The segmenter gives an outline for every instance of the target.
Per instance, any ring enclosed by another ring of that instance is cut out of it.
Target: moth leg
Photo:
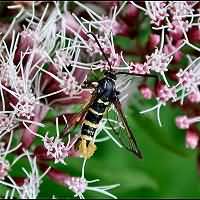
[[[81,137],[78,143],[77,144],[77,148],[81,156],[82,156],[86,159],[88,159],[94,154],[96,150],[96,146],[92,141],[88,140],[85,136],[81,136]]]

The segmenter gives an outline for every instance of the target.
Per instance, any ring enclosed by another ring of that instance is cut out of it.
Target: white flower
[[[56,137],[52,137],[48,138],[47,136],[48,132],[43,139],[44,146],[47,150],[47,156],[53,157],[56,164],[57,163],[61,162],[63,164],[65,164],[64,158],[68,157],[68,151],[70,151],[76,141],[75,139],[72,143],[70,140],[70,135],[69,133],[68,140],[68,141],[66,145],[65,144],[59,136],[59,131],[58,118],[56,118]]]
[[[70,141],[70,137],[68,138],[68,142],[66,146],[65,143],[60,138],[56,137],[52,137],[48,138],[46,134],[43,140],[44,146],[47,150],[47,156],[54,158],[54,160],[55,164],[61,162],[59,163],[66,164],[64,160],[64,159],[68,157],[68,152],[72,147],[74,143],[71,146]]]
[[[162,23],[169,15],[167,11],[168,11],[167,7],[167,3],[163,1],[145,1],[146,9],[146,14],[150,17],[151,21],[151,23],[157,25],[155,26],[160,26]]]
[[[189,5],[187,1],[170,1],[169,4],[168,8],[170,13],[172,14],[172,17],[176,19],[176,18],[180,19],[180,17],[182,18],[186,18],[186,16],[191,16],[193,14],[194,8],[193,10],[192,6]]]
[[[84,171],[86,160],[84,160],[82,170],[82,176],[80,177],[70,177],[66,178],[65,182],[66,186],[75,193],[74,197],[78,197],[77,196],[81,199],[84,199],[83,192],[84,194],[87,190],[90,191],[98,192],[106,195],[111,198],[117,199],[117,197],[106,190],[109,190],[117,187],[121,184],[117,184],[105,186],[89,186],[89,184],[99,181],[99,179],[97,179],[90,181],[86,180],[86,178],[84,176]]]
[[[18,99],[19,99],[16,105],[11,104],[11,105],[14,109],[16,111],[16,115],[20,118],[30,119],[35,116],[34,109],[35,111],[35,107],[38,103],[39,105],[39,100],[38,102],[32,93],[26,93],[28,94],[23,94],[19,95]]]
[[[11,163],[7,160],[7,155],[17,150],[21,145],[21,143],[12,148],[11,148],[13,137],[13,131],[11,131],[9,139],[7,144],[4,142],[0,142],[0,183],[7,185],[6,182],[3,181],[5,178],[6,177],[12,181],[14,181],[13,180],[9,174],[9,172],[11,168],[20,158],[24,156],[24,154],[20,154],[22,155],[16,157]]]
[[[70,133],[68,136],[68,141],[66,145],[63,140],[60,138],[59,129],[58,118],[56,118],[56,136],[48,137],[48,131],[45,136],[45,137],[34,132],[24,123],[24,126],[34,135],[38,137],[42,140],[44,146],[47,151],[47,156],[54,159],[54,163],[59,163],[65,164],[65,163],[64,159],[68,157],[69,153],[69,152],[75,143],[78,137],[73,140],[70,139]],[[65,117],[64,120],[66,120]]]
[[[6,63],[4,64],[3,62],[0,66],[0,79],[1,83],[5,85],[6,86],[11,86],[13,88],[14,85],[13,82],[16,81],[17,77],[16,66],[14,65],[10,65]]]
[[[46,73],[46,71],[42,69],[45,61],[42,56],[39,59],[35,60],[35,57],[37,53],[37,49],[33,48],[31,51],[27,51],[21,54],[19,62],[17,66],[13,63],[15,50],[16,51],[19,34],[16,37],[13,31],[13,35],[10,49],[9,50],[4,40],[3,42],[4,46],[5,53],[6,51],[6,55],[2,61],[1,66],[4,66],[6,70],[3,78],[1,76],[0,79],[3,81],[0,81],[0,89],[3,106],[5,109],[5,99],[2,90],[6,91],[10,95],[13,102],[9,102],[13,109],[12,112],[12,119],[17,118],[19,120],[28,121],[32,123],[30,120],[35,116],[36,107],[41,104],[40,100],[45,98],[49,96],[57,94],[65,90],[65,88],[48,94],[42,95],[41,87],[41,79],[39,71],[42,70]],[[59,78],[52,74],[48,73],[51,77],[60,82],[62,81]],[[25,65],[23,62],[26,55],[27,59]],[[35,87],[32,86],[35,85]]]
[[[42,50],[43,52],[47,52],[47,57],[49,53],[50,54],[54,47],[55,47],[57,38],[57,23],[60,18],[60,14],[56,8],[53,9],[47,19],[47,21],[45,18],[49,5],[48,3],[45,8],[41,17],[39,18],[34,15],[35,13],[35,6],[33,1],[32,12],[30,13],[31,12],[26,12],[27,17],[28,16],[31,16],[31,20],[27,18],[27,21],[29,21],[29,23],[27,27],[24,31],[32,35],[31,36],[33,39],[34,37],[34,44],[37,48]],[[34,22],[34,20],[36,21],[38,22]]]
[[[164,105],[171,99],[175,98],[176,94],[175,90],[173,89],[175,88],[168,88],[165,84],[164,86],[160,86],[162,87],[158,90],[158,93],[157,100],[163,104]]]
[[[157,49],[156,49],[154,53],[153,53],[149,56],[146,57],[147,62],[146,62],[150,69],[151,70],[159,73],[168,71],[168,66],[172,59],[173,58],[168,56],[164,53],[163,53]]]
[[[74,61],[70,58],[74,55],[68,55],[68,52],[67,51],[59,50],[61,51],[57,51],[56,54],[54,61],[57,63],[53,64],[57,71],[57,77],[60,79],[59,84],[60,87],[63,88],[63,92],[71,97],[75,95],[79,95],[82,90],[81,86],[80,85],[76,80],[72,73],[69,70],[67,67],[72,64],[72,66],[74,66],[76,65],[76,61]],[[66,56],[67,54],[69,58],[70,59],[66,58]]]
[[[82,52],[87,53],[91,56],[86,59],[85,54],[83,54],[84,58],[82,59],[87,60],[87,63],[79,62],[81,61],[71,62],[72,66],[79,67],[77,68],[94,69],[92,70],[103,68],[108,68],[107,60],[103,57],[102,52],[98,45],[93,36],[90,35],[85,36],[89,32],[94,32],[104,52],[107,56],[109,61],[111,64],[113,69],[117,70],[119,69],[123,69],[123,67],[119,66],[121,59],[119,55],[115,51],[113,37],[114,34],[112,30],[112,26],[115,20],[115,17],[119,14],[121,10],[125,5],[125,3],[123,3],[118,10],[115,6],[113,13],[113,17],[107,17],[110,19],[104,19],[106,18],[97,14],[87,6],[77,1],[73,2],[85,10],[91,17],[91,21],[84,18],[79,19],[73,12],[72,15],[77,22],[81,26],[76,31],[70,26],[66,26],[66,29],[73,33],[75,37],[69,41],[73,41],[74,45],[79,45],[79,48]],[[99,58],[96,54],[102,55],[100,60]],[[104,25],[108,26],[111,23],[108,30]],[[93,62],[89,62],[88,60],[93,60]],[[106,29],[106,31],[102,31],[102,29]],[[96,31],[92,31],[93,28]],[[90,37],[86,39],[87,36]],[[69,40],[68,38],[65,39]]]
[[[183,103],[184,98],[189,95],[193,93],[198,94],[199,89],[198,87],[200,84],[200,77],[199,79],[200,69],[199,71],[200,62],[199,61],[200,57],[197,58],[192,61],[190,58],[190,64],[183,70],[184,69],[180,69],[178,73],[177,72],[178,82],[176,86],[175,86],[177,91],[181,92],[181,93],[177,98],[176,100],[181,100],[181,103]]]
[[[0,180],[4,180],[7,175],[8,175],[8,171],[10,170],[10,163],[8,161],[1,158],[0,159]]]
[[[18,79],[18,75],[17,71],[18,67],[14,64],[14,59],[19,39],[19,34],[16,34],[14,30],[12,33],[12,40],[11,45],[9,48],[6,43],[3,39],[0,42],[0,43],[2,46],[2,50],[0,53],[1,60],[0,61],[0,83],[12,88],[15,88],[15,84],[17,79]]]
[[[36,158],[35,156],[32,160],[28,151],[25,152],[25,153],[27,157],[31,168],[31,172],[29,172],[24,168],[22,168],[27,177],[25,180],[23,185],[19,187],[18,188],[17,192],[18,192],[21,199],[37,199],[37,197],[40,191],[40,184],[42,183],[42,179],[48,172],[50,168],[48,168],[40,177],[39,172],[37,166]]]
[[[176,96],[177,92],[175,87],[171,87],[171,88],[165,85],[161,85],[157,93],[159,93],[156,95],[158,95],[156,99],[158,103],[154,106],[153,107],[140,112],[142,114],[155,110],[157,110],[157,119],[160,126],[162,126],[162,124],[160,118],[160,110],[161,106],[165,106],[167,102],[171,100],[174,101],[176,100]]]
[[[8,60],[3,60],[2,66],[3,66],[7,67],[5,73],[6,76],[9,81],[3,82],[5,81],[1,81],[0,86],[0,90],[4,90],[14,97],[17,101],[16,105],[11,104],[14,110],[14,113],[19,117],[30,119],[31,116],[34,116],[33,109],[34,111],[35,105],[39,103],[38,102],[34,96],[34,95],[31,89],[31,84],[29,79],[30,73],[33,67],[34,69],[34,64],[32,64],[34,55],[29,56],[29,60],[27,61],[26,66],[22,66],[22,62],[24,58],[24,56],[28,54],[24,52],[24,55],[20,57],[21,59],[18,66],[16,66],[13,62],[14,58],[14,54],[16,50],[16,46],[18,39],[18,34],[15,39],[15,36],[14,31],[13,33],[12,44],[9,52],[6,45],[5,44],[5,49],[7,49],[7,55],[6,59]],[[2,99],[4,98],[2,94]],[[20,75],[21,72],[21,77]]]
[[[179,80],[180,85],[186,89],[186,91],[188,91],[192,89],[193,90],[197,88],[197,84],[196,84],[198,80],[198,76],[197,78],[196,76],[192,70],[185,71],[183,74],[183,69],[180,69],[178,73],[176,75],[178,78],[178,82]]]
[[[10,132],[12,130],[18,126],[18,124],[14,118],[13,119],[13,115],[12,111],[11,113],[5,113],[7,112],[3,113],[4,112],[0,113],[0,138],[1,138],[6,134]]]
[[[88,20],[83,18],[83,23],[88,23],[89,26],[92,26],[100,32],[106,35],[109,35],[111,31],[113,34],[114,35],[119,32],[120,32],[120,27],[118,22],[117,21],[117,17],[119,14],[123,9],[127,2],[123,2],[117,9],[117,6],[116,6],[112,8],[110,13],[109,16],[101,15],[97,14],[99,13],[95,11],[90,8],[90,7],[83,4],[77,1],[73,2],[75,3],[82,8],[91,16],[91,20],[89,22]],[[90,29],[91,31],[91,28]]]

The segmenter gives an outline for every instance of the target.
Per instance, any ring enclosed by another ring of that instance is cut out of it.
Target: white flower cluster
[[[117,16],[125,5],[123,2],[118,9],[116,5],[109,16],[102,16],[97,14],[90,8],[79,2],[74,2],[74,4],[87,12],[91,17],[92,21],[82,18],[81,19],[74,13],[70,14],[67,8],[67,2],[64,3],[64,12],[60,7],[60,2],[53,2],[53,8],[47,3],[41,15],[38,18],[35,2],[32,2],[32,10],[27,10],[23,5],[10,7],[10,9],[16,9],[21,8],[19,14],[14,18],[13,22],[5,35],[1,38],[0,45],[0,91],[1,103],[0,122],[1,126],[0,131],[0,139],[4,139],[8,136],[10,136],[8,143],[0,143],[0,183],[11,189],[6,192],[5,197],[10,198],[18,197],[22,199],[36,199],[40,191],[40,185],[44,176],[50,172],[50,167],[41,176],[39,171],[40,159],[46,161],[53,160],[55,164],[66,164],[65,159],[69,157],[74,149],[74,145],[77,139],[69,136],[67,141],[60,133],[58,119],[56,116],[56,132],[49,135],[49,131],[44,135],[38,132],[38,127],[45,127],[43,120],[49,110],[56,108],[57,104],[73,104],[74,99],[81,103],[85,101],[82,92],[88,91],[81,88],[81,83],[86,80],[89,70],[94,69],[110,69],[109,63],[112,64],[113,69],[117,70],[122,69],[128,69],[121,66],[121,57],[115,50],[113,36],[119,31],[120,27],[116,19]],[[115,196],[106,191],[117,186],[89,187],[87,183],[93,183],[83,178],[78,178],[70,177],[71,179],[65,182],[65,186],[67,186],[76,193],[76,196],[83,197],[82,193],[88,190],[99,192],[114,198]],[[11,176],[9,172],[14,164],[22,158],[28,160],[30,165],[31,171],[22,167],[25,177],[21,178],[22,183],[15,177]],[[94,28],[97,37],[108,59],[104,58],[101,50],[92,36],[86,34],[93,30]],[[18,33],[12,29],[17,22],[26,21],[27,25],[23,26],[23,30]],[[12,163],[6,159],[8,153],[19,154]],[[19,142],[17,146],[11,148],[12,141]],[[34,143],[36,138],[40,140],[40,146]],[[12,34],[10,44],[7,37]],[[98,139],[103,141],[109,138]],[[68,123],[64,117],[65,124]],[[30,153],[27,149],[32,150]],[[109,135],[109,127],[107,131]]]

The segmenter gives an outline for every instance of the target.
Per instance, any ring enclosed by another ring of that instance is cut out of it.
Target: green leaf
[[[131,49],[135,46],[136,46],[136,41],[124,36],[115,36],[114,39],[114,43],[120,47],[121,48],[126,50],[130,50]]]
[[[145,101],[145,107],[143,101],[136,101],[131,104],[129,111],[129,115],[131,119],[132,123],[130,124],[134,124],[133,129],[137,127],[139,130],[139,132],[142,132],[150,136],[153,141],[161,146],[161,147],[166,149],[166,150],[184,157],[189,156],[185,149],[185,146],[183,145],[184,139],[184,135],[180,133],[183,131],[177,129],[175,125],[175,116],[177,116],[179,112],[177,109],[171,108],[169,106],[163,107],[160,109],[160,113],[162,125],[162,127],[159,126],[156,115],[156,111],[151,111],[150,113],[140,114],[139,112],[154,106],[156,103],[156,101],[152,102],[153,101],[149,102],[147,100],[143,100]]]
[[[142,22],[138,28],[138,32],[137,41],[142,47],[145,47],[146,46],[150,36],[151,32],[151,28],[150,24],[149,19],[145,18]]]

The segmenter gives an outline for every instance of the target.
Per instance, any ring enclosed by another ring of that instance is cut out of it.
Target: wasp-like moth
[[[94,153],[96,149],[96,145],[94,143],[94,136],[99,124],[108,108],[113,104],[118,113],[118,117],[119,117],[122,123],[125,128],[125,130],[122,135],[115,133],[114,128],[113,131],[118,138],[121,142],[124,147],[134,154],[139,158],[142,159],[142,154],[138,146],[135,138],[131,130],[128,125],[127,120],[123,113],[121,104],[119,100],[119,96],[120,92],[116,88],[116,84],[117,76],[121,74],[151,77],[158,78],[154,75],[145,74],[147,75],[123,72],[114,72],[112,69],[111,64],[108,59],[103,50],[96,36],[92,32],[87,33],[93,36],[101,51],[109,65],[109,70],[104,70],[104,77],[96,82],[86,82],[85,85],[87,87],[93,88],[94,90],[90,101],[81,113],[79,122],[82,122],[81,133],[80,137],[77,141],[75,145],[76,148],[82,156],[86,159],[90,158]],[[123,137],[126,138],[127,144],[123,143]]]

